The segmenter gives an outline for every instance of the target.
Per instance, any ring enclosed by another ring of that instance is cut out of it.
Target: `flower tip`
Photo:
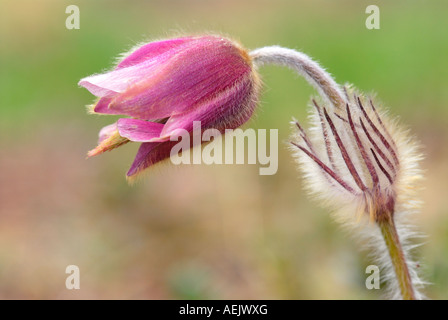
[[[97,147],[91,150],[87,153],[87,157],[89,158],[103,153],[114,149],[130,141],[126,138],[119,135],[118,130],[115,130],[115,131],[104,136],[104,137],[100,136],[100,141]]]
[[[126,175],[126,180],[129,185],[133,185],[136,184],[137,181],[140,175],[138,174],[128,175],[129,173],[129,171]]]
[[[86,108],[87,113],[90,114],[98,114],[95,110],[95,104],[90,104],[92,105],[87,105]]]
[[[104,149],[99,147],[101,146],[97,146],[97,147],[87,152],[86,160],[87,159],[88,159],[95,156],[100,154],[104,152],[104,151],[101,150]]]
[[[145,178],[146,177],[147,177],[152,170],[146,170],[149,168],[130,168],[126,174],[126,180],[129,185],[134,185]]]

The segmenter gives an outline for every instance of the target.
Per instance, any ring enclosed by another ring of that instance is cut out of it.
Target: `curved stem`
[[[304,77],[309,83],[317,89],[321,96],[326,97],[335,108],[339,110],[345,110],[349,102],[347,97],[342,91],[340,87],[326,71],[317,63],[305,54],[291,49],[284,48],[277,46],[270,46],[257,49],[249,53],[255,66],[261,66],[267,64],[286,66],[294,70]],[[404,300],[414,300],[416,299],[412,281],[405,256],[403,252],[393,218],[393,214],[388,214],[381,219],[377,219],[377,223],[381,231],[384,240],[394,269],[401,294]],[[367,129],[363,130],[368,134]],[[302,149],[306,154],[306,150]]]
[[[320,65],[305,54],[294,50],[277,46],[270,46],[254,50],[250,53],[255,65],[272,64],[286,66],[294,70],[304,77],[307,81],[317,89],[322,96],[326,96],[335,107],[341,109],[345,108],[347,101],[338,84],[333,79]]]
[[[378,221],[379,226],[382,234],[392,262],[403,300],[416,300],[412,283],[412,281],[404,254],[400,243],[398,234],[395,225],[393,218]]]

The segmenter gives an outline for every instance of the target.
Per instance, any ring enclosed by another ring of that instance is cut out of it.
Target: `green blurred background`
[[[267,67],[261,70],[265,86],[258,115],[244,127],[279,129],[279,170],[275,176],[260,176],[256,165],[214,166],[159,166],[133,187],[127,184],[125,174],[137,149],[137,145],[128,145],[94,159],[85,160],[86,151],[95,146],[99,128],[114,121],[113,117],[87,115],[85,106],[95,100],[87,90],[76,87],[82,77],[110,68],[116,56],[141,41],[166,37],[179,32],[217,31],[233,36],[249,48],[275,44],[302,50],[321,62],[339,83],[351,82],[366,92],[375,91],[393,115],[398,115],[424,145],[426,181],[421,197],[426,204],[415,222],[428,237],[418,251],[424,276],[431,284],[425,292],[433,299],[448,298],[448,165],[448,108],[448,30],[446,1],[254,1],[182,0],[154,1],[23,1],[1,0],[0,8],[0,298],[54,298],[61,299],[96,298],[179,299],[377,299],[381,292],[365,289],[365,269],[371,262],[358,246],[331,218],[328,212],[304,194],[302,181],[286,146],[291,116],[305,120],[307,103],[314,92],[305,81],[286,69]],[[82,289],[69,291],[65,287],[65,267],[71,263],[80,267]],[[377,4],[381,11],[381,30],[366,30],[365,10],[368,4]],[[79,30],[67,30],[65,7],[71,4],[79,5],[82,23]]]

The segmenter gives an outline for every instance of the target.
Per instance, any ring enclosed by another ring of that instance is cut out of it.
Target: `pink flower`
[[[127,176],[133,176],[150,166],[169,157],[171,149],[177,142],[169,139],[182,129],[192,133],[193,121],[201,121],[202,129],[214,128],[222,132],[226,129],[238,128],[250,118],[257,104],[259,88],[259,79],[248,53],[238,44],[231,40],[217,36],[192,36],[154,42],[138,47],[119,63],[113,71],[90,76],[81,80],[79,85],[84,87],[99,98],[92,111],[96,113],[127,116],[132,118],[123,118],[101,130],[98,147],[88,153],[90,157],[112,149],[130,141],[142,143]]]

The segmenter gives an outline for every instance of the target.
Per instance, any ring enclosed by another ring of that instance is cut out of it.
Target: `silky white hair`
[[[309,114],[309,127],[306,131],[297,121],[293,121],[293,131],[291,149],[304,178],[304,186],[312,196],[331,209],[336,220],[370,252],[370,256],[381,269],[381,281],[386,284],[386,296],[391,299],[402,299],[400,288],[389,252],[377,221],[383,218],[378,215],[378,209],[386,208],[391,214],[401,245],[416,299],[425,298],[421,291],[425,283],[419,276],[419,264],[414,260],[412,250],[418,246],[415,241],[423,236],[413,226],[411,216],[418,211],[421,203],[416,198],[422,175],[419,164],[422,159],[418,145],[408,132],[401,127],[396,120],[391,120],[378,104],[373,97],[367,97],[350,86],[340,87],[326,71],[305,54],[289,49],[274,46],[255,50],[250,53],[255,65],[274,64],[289,67],[305,77],[308,82],[315,87],[320,95],[319,99],[313,99]]]

